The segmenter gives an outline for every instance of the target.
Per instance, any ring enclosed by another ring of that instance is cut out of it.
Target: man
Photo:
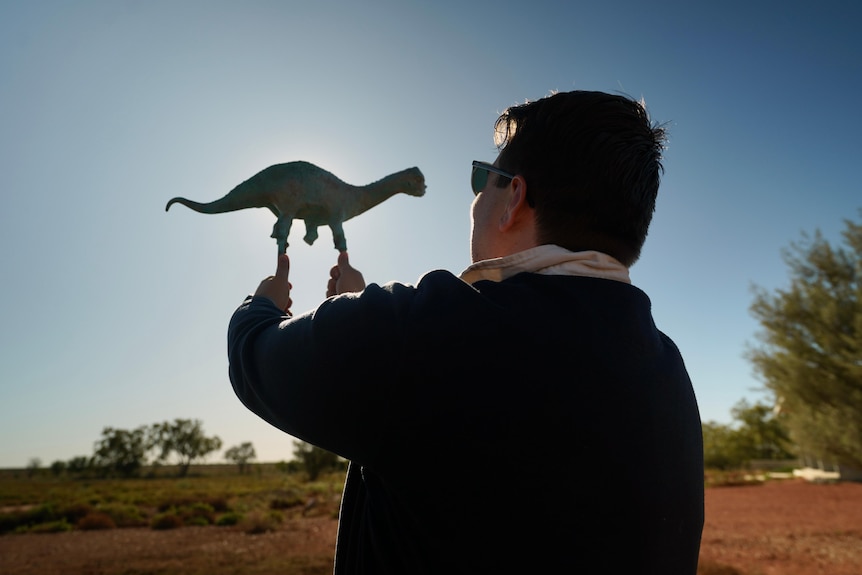
[[[247,407],[284,432],[351,460],[343,497],[335,562],[335,573],[554,573],[695,574],[703,521],[702,429],[692,386],[675,344],[654,326],[648,297],[629,282],[628,268],[638,258],[653,213],[659,182],[664,135],[637,101],[598,92],[568,92],[510,108],[496,122],[500,153],[494,165],[474,161],[471,252],[473,264],[459,277],[441,270],[425,274],[416,285],[367,285],[342,252],[328,282],[328,299],[312,312],[289,318],[289,260],[281,255],[276,271],[234,314],[229,330],[230,377],[237,395]]]

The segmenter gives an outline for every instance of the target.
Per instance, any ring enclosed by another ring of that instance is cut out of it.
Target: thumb
[[[349,261],[349,257],[347,251],[341,251],[338,256],[338,266],[347,268],[348,269],[352,269]]]

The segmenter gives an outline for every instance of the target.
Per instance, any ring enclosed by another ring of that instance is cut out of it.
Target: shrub
[[[227,500],[223,497],[209,497],[206,502],[215,512],[226,512],[230,510]]]
[[[213,509],[209,504],[203,503],[193,503],[193,504],[181,507],[177,512],[182,518],[184,523],[190,525],[205,525],[212,524],[215,520],[215,514]]]
[[[54,506],[48,503],[24,511],[22,515],[23,522],[24,522],[30,525],[54,521],[59,519]]]
[[[156,507],[159,512],[165,512],[173,510],[188,505],[190,505],[193,501],[189,497],[179,498],[175,497],[175,498],[168,499],[163,501]]]
[[[113,503],[100,506],[100,511],[110,516],[118,527],[138,527],[147,525],[147,520],[142,514],[141,510],[137,506],[129,504]]]
[[[0,534],[15,531],[22,526],[26,529],[28,522],[24,513],[18,512],[12,512],[8,513],[4,513],[0,514]]]
[[[8,513],[0,514],[0,534],[12,531],[19,532],[38,532],[43,533],[57,531],[67,531],[77,525],[80,529],[104,529],[117,527],[115,523],[103,513],[98,513],[91,505],[81,502],[76,502],[59,509],[54,504],[49,503],[34,507],[26,508]]]
[[[284,497],[279,497],[270,501],[269,508],[275,510],[281,510],[299,506],[303,504],[302,499],[297,495],[292,493]]]
[[[60,510],[59,515],[68,522],[73,525],[78,523],[82,519],[94,511],[93,507],[87,503],[83,503],[79,502],[79,503],[70,504]]]
[[[160,501],[157,506],[158,512],[164,512],[174,508],[191,507],[197,505],[203,505],[208,506],[211,510],[221,512],[228,511],[229,507],[227,501],[224,497],[219,497],[215,496],[211,497],[199,497],[183,496],[181,497],[171,497]]]
[[[249,534],[259,534],[275,530],[277,524],[281,522],[283,518],[276,512],[264,513],[259,511],[255,511],[247,515],[242,522],[243,530]]]
[[[195,516],[188,519],[184,521],[184,525],[193,526],[207,526],[211,524],[211,522],[207,520],[207,518],[199,516]]]
[[[182,527],[184,524],[182,517],[172,512],[164,512],[153,517],[150,522],[150,527],[155,530],[168,530]]]
[[[178,528],[183,526],[183,520],[179,515],[172,511],[168,511],[159,514],[154,517],[151,522],[151,528],[155,530],[164,530]]]
[[[73,530],[73,526],[67,522],[68,521],[64,518],[57,521],[49,522],[36,525],[29,529],[29,533],[52,533],[65,532]]]
[[[189,525],[208,525],[215,522],[215,512],[210,504],[204,503],[194,503],[179,508],[177,512],[182,519],[184,524]]]
[[[302,470],[301,463],[296,460],[292,460],[288,462],[282,461],[275,464],[275,467],[279,472],[287,474],[296,473],[300,472]]]
[[[234,512],[229,512],[219,517],[215,524],[218,526],[230,526],[237,525],[244,517],[238,513]]]
[[[114,521],[108,514],[101,512],[91,512],[77,522],[77,527],[82,530],[90,530],[113,529],[117,527]]]

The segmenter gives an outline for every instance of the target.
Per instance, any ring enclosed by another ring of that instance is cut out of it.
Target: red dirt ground
[[[719,570],[715,566],[729,566],[746,575],[862,575],[862,483],[814,484],[801,480],[769,481],[760,486],[710,488],[706,492],[706,518],[701,549],[700,572],[706,575],[736,575],[732,570]]]
[[[138,528],[52,534],[7,535],[0,537],[0,574],[11,575],[85,574],[90,575],[197,574],[233,574],[268,575],[277,573],[330,574],[337,522],[327,517],[287,520],[277,532],[253,535],[225,527],[188,527],[164,532]],[[771,481],[761,486],[711,488],[706,491],[706,516],[699,573],[703,575],[862,575],[862,483],[812,484],[799,480]]]

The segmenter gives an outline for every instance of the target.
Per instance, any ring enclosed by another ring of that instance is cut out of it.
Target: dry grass
[[[0,534],[12,532],[22,533],[32,529],[45,530],[42,526],[63,521],[76,527],[84,517],[92,516],[79,528],[85,529],[108,528],[111,522],[117,527],[151,526],[156,529],[175,528],[182,526],[231,525],[250,517],[247,522],[258,516],[266,518],[256,520],[260,529],[270,530],[259,524],[264,520],[270,525],[280,519],[304,516],[312,507],[315,515],[333,516],[337,512],[344,473],[334,473],[314,482],[304,481],[303,476],[281,473],[273,466],[258,466],[255,473],[239,475],[235,466],[203,466],[194,468],[191,475],[183,478],[168,476],[128,479],[92,479],[41,477],[30,478],[23,474],[0,473]]]
[[[124,483],[17,479],[23,493],[42,493],[42,499],[12,493],[13,484],[0,476],[0,494],[17,504],[5,514],[19,514],[33,521],[17,534],[0,535],[0,573],[7,575],[42,575],[80,573],[95,575],[272,575],[279,574],[324,575],[331,573],[337,524],[336,515],[343,476],[337,474],[313,484],[275,472],[258,475],[201,475],[184,479],[168,478],[129,480]],[[862,484],[814,485],[799,481],[751,482],[732,474],[712,478],[719,487],[707,489],[706,518],[698,575],[859,575],[862,562]],[[79,520],[103,512],[119,526],[115,529],[69,531]],[[161,514],[171,514],[184,522],[182,527],[166,530],[151,529],[150,520]],[[126,525],[147,517],[143,527],[122,527],[116,517],[122,516]],[[208,524],[189,527],[191,520]]]

